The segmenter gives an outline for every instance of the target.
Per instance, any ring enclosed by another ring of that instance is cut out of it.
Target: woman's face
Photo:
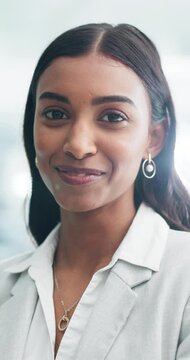
[[[77,57],[64,57],[56,59],[44,72],[40,78],[37,89],[34,129],[34,138],[39,170],[45,183],[61,208],[71,211],[82,212],[100,208],[123,200],[127,203],[133,202],[134,192],[134,184],[142,159],[147,156],[147,152],[149,141],[150,117],[150,105],[147,93],[140,79],[130,68],[115,60],[97,54],[93,54]]]

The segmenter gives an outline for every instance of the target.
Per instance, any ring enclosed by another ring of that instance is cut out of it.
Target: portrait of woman
[[[23,131],[24,142],[32,179],[32,189],[29,212],[29,227],[37,245],[35,251],[6,260],[1,265],[0,292],[0,360],[63,360],[127,360],[182,360],[190,358],[190,197],[175,169],[174,158],[176,131],[176,120],[174,107],[169,87],[161,66],[160,56],[153,42],[136,27],[126,24],[112,25],[104,23],[82,25],[67,31],[59,36],[45,49],[38,62],[30,86],[25,111]]]

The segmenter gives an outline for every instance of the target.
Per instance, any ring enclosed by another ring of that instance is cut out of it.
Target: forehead
[[[148,101],[148,95],[142,81],[134,71],[126,65],[116,60],[100,54],[92,53],[91,54],[75,57],[60,57],[54,60],[46,70],[41,75],[37,88],[37,95],[40,95],[44,91],[54,91],[62,93],[67,92],[67,95],[88,93],[90,96],[113,95],[129,95],[135,97],[136,99],[144,97],[144,100]]]

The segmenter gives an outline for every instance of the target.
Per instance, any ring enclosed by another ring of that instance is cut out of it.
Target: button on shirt
[[[67,329],[62,339],[56,356],[56,360],[74,360],[76,356],[78,347],[82,338],[84,331],[92,312],[105,284],[110,271],[119,260],[149,268],[158,272],[160,262],[165,246],[166,238],[166,234],[168,227],[162,218],[142,203],[127,233],[114,254],[109,264],[95,273],[83,294],[74,312]],[[53,299],[53,274],[52,267],[54,255],[58,239],[58,230],[60,225],[58,225],[50,234],[42,245],[38,247],[31,259],[28,271],[29,275],[34,281],[39,295],[34,314],[28,333],[23,359],[32,360],[54,360],[54,354],[55,337],[56,329]],[[142,235],[142,223],[143,225],[143,232],[146,236]]]

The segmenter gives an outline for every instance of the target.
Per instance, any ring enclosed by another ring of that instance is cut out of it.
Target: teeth
[[[72,175],[77,176],[82,177],[86,176],[88,175],[84,173],[80,173],[78,174],[74,174]]]
[[[60,168],[60,170],[58,167],[58,170],[62,172],[71,176],[77,176],[81,177],[90,176],[99,176],[103,174],[100,172],[89,172],[91,171],[87,172],[89,171],[85,172],[77,172],[66,170],[64,168],[64,170]]]
[[[76,173],[78,174],[74,173],[67,173],[70,174],[72,176],[76,176],[83,177],[88,175],[89,174],[83,173]]]

